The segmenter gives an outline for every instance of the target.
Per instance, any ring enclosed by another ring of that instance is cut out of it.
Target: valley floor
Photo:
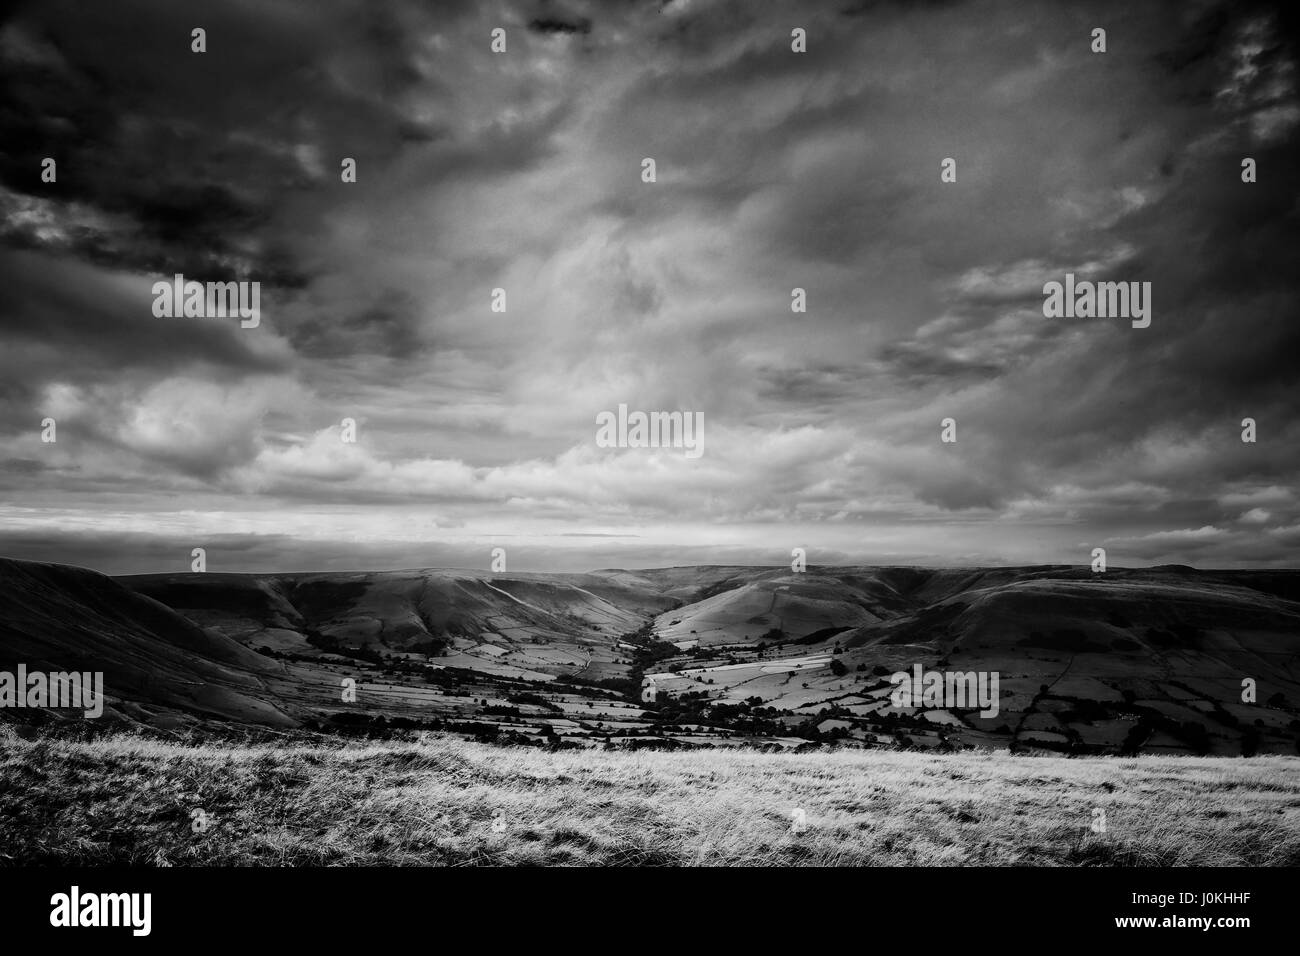
[[[1300,758],[1067,758],[978,753],[939,755],[888,751],[775,754],[741,750],[684,752],[560,751],[499,747],[430,734],[409,742],[345,742],[323,737],[320,745],[182,745],[126,735],[87,741],[21,738],[0,727],[0,861],[5,864],[282,865],[328,864],[495,865],[1204,865],[1271,866],[1300,864]]]

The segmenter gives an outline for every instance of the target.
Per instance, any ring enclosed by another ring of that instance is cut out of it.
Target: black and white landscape
[[[1300,341],[1300,51],[1293,8],[1261,3],[579,2],[19,2],[0,15],[0,771],[0,862],[9,864],[1192,865],[1300,865],[1300,404],[1294,363]]]
[[[903,747],[944,751],[973,747],[1075,754],[1296,755],[1300,738],[1300,699],[1295,640],[1300,628],[1300,572],[1197,571],[1179,566],[1094,573],[1065,567],[983,569],[811,568],[804,573],[748,567],[706,567],[568,574],[492,574],[462,570],[256,575],[205,573],[106,577],[82,569],[9,561],[0,565],[6,599],[6,653],[49,670],[105,671],[107,720],[170,731],[231,723],[286,729],[440,729],[516,744],[576,747]],[[997,706],[896,706],[890,677],[919,666],[923,672],[998,673]],[[1267,698],[1243,703],[1242,679],[1254,681]]]

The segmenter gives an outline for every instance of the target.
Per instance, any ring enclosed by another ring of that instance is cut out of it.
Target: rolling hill
[[[1103,574],[1065,566],[951,569],[885,567],[788,569],[715,567],[596,571],[588,574],[501,574],[455,569],[289,574],[166,574],[110,578],[83,569],[1,560],[0,664],[104,670],[114,718],[162,726],[216,720],[282,728],[412,722],[522,742],[733,746],[744,742],[791,748],[822,744],[940,749],[973,746],[1081,753],[1295,753],[1300,735],[1300,571],[1199,571],[1188,568],[1113,569]],[[934,670],[998,674],[998,714],[982,717],[971,707],[894,707],[888,675],[918,666]],[[358,682],[356,701],[338,692],[348,679]]]
[[[103,671],[110,701],[109,717],[148,718],[155,714],[143,704],[195,715],[276,726],[295,726],[298,722],[284,713],[266,694],[266,678],[284,671],[282,665],[223,635],[201,627],[170,608],[103,575],[80,568],[0,559],[0,593],[4,594],[0,622],[0,668],[12,670],[19,661],[32,670],[61,671]]]

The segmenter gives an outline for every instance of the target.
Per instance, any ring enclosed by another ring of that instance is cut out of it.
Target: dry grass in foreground
[[[928,755],[885,751],[787,755],[740,751],[655,752],[547,751],[493,747],[430,735],[415,742],[187,746],[124,735],[91,741],[22,740],[0,727],[0,862],[11,864],[408,865],[543,864],[612,865],[1300,865],[1300,758],[1014,758],[1004,754]],[[792,833],[792,809],[804,809],[808,828]],[[1091,832],[1095,807],[1105,811],[1106,833]],[[197,809],[206,814],[207,828],[195,833]]]

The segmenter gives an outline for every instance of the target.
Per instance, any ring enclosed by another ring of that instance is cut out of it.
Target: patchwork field
[[[1188,568],[1111,569],[1104,574],[1067,566],[980,569],[695,567],[565,574],[510,574],[450,569],[262,575],[186,573],[110,578],[83,569],[0,559],[0,669],[14,665],[104,672],[107,723],[166,731],[199,729],[214,722],[314,731],[447,731],[508,744],[599,748],[614,743],[661,747],[910,748],[948,752],[972,747],[1079,755],[1179,754],[1232,757],[1300,752],[1300,573],[1292,571],[1198,571]],[[996,706],[892,706],[890,674],[914,669],[997,675]],[[41,723],[59,716],[0,711],[0,721]]]

